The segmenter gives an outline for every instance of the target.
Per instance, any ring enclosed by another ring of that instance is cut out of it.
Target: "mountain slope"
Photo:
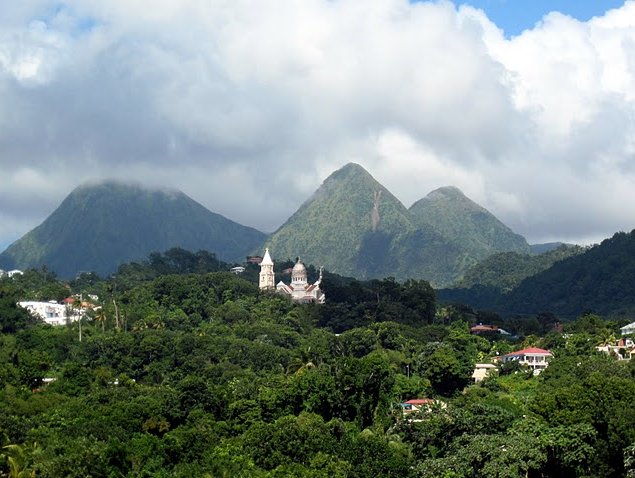
[[[396,268],[389,253],[395,238],[414,230],[406,208],[387,190],[359,165],[350,163],[330,175],[318,189],[267,241],[274,256],[280,259],[293,258],[299,255],[308,262],[323,265],[335,273],[354,275],[360,278],[373,276],[375,272],[390,272]]]
[[[455,246],[463,251],[465,266],[470,266],[495,253],[512,251],[522,253],[529,253],[529,246],[522,236],[514,233],[491,213],[465,196],[458,188],[450,186],[440,188],[430,193],[422,199],[414,203],[409,209],[415,223],[420,227],[429,227],[448,239]]]
[[[507,316],[551,312],[563,318],[576,318],[587,312],[592,312],[607,316],[631,317],[635,312],[635,239],[635,231],[628,233],[621,232],[580,254],[555,262],[550,268],[523,280],[516,288],[505,294],[501,294],[499,289],[478,284],[468,289],[446,289],[437,291],[439,299],[444,302],[468,304],[473,307],[493,310]]]
[[[548,269],[555,263],[584,252],[585,248],[578,246],[573,246],[562,244],[558,248],[550,250],[541,254],[520,254],[516,252],[504,252],[491,255],[467,271],[456,287],[470,288],[478,285],[497,289],[503,292],[510,291],[519,285],[522,280]]]
[[[635,314],[635,297],[633,293],[635,286],[635,231],[628,233],[620,232],[584,253],[558,262],[547,270],[525,280],[514,290],[502,298],[501,306],[506,310],[521,313],[534,313],[544,311],[550,311],[565,317],[575,318],[586,311],[591,311],[606,315]]]
[[[444,238],[428,227],[417,227],[403,204],[359,165],[350,163],[329,176],[315,193],[268,239],[268,245],[277,259],[293,258],[299,255],[311,263],[323,265],[332,272],[345,275],[351,275],[361,279],[391,277],[399,279],[412,278],[423,278],[435,283],[445,283],[453,277],[459,251]]]
[[[252,228],[245,227],[207,209],[181,192],[144,189],[138,186],[113,182],[107,182],[96,185],[81,186],[74,190],[44,222],[7,248],[0,256],[0,266],[23,268],[46,266],[62,277],[73,277],[79,270],[94,271],[103,275],[113,272],[119,264],[144,258],[151,252],[162,252],[175,246],[194,251],[203,249],[216,253],[219,258],[226,260],[242,260],[246,254],[264,241],[266,235]]]

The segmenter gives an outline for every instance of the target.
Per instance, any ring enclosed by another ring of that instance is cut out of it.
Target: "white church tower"
[[[268,247],[266,248],[264,256],[260,265],[261,269],[259,275],[259,287],[262,291],[262,289],[275,289],[274,272],[273,268],[274,264],[269,253]]]

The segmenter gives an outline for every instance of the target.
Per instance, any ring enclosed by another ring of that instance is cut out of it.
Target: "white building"
[[[15,269],[7,272],[6,273],[9,277],[13,277],[17,275],[23,275],[23,271]]]
[[[274,286],[275,280],[274,269],[273,271],[274,264],[267,248],[260,265],[261,269],[259,277],[259,287],[263,290],[273,290],[275,286],[275,291],[288,296],[294,301],[297,302],[307,303],[314,302],[322,304],[325,302],[325,296],[320,288],[320,284],[322,279],[322,271],[320,268],[320,275],[317,281],[313,284],[309,284],[307,278],[307,271],[305,266],[299,259],[294,266],[291,275],[291,283],[287,284],[281,281]]]
[[[504,355],[502,358],[503,362],[517,361],[521,364],[527,366],[533,370],[534,375],[537,375],[548,366],[549,361],[553,355],[550,351],[534,347],[524,349]]]
[[[40,318],[47,324],[55,326],[64,325],[78,320],[83,315],[75,309],[67,305],[60,304],[54,301],[47,302],[27,301],[22,301],[17,303],[18,305],[28,310],[33,315]]]
[[[477,363],[473,372],[472,377],[474,383],[478,383],[482,381],[494,371],[497,370],[496,365],[484,363]]]
[[[635,322],[633,322],[625,326],[620,329],[622,335],[626,335],[635,334]]]

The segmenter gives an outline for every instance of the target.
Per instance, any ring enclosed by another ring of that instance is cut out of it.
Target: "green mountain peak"
[[[446,186],[433,191],[423,198],[413,204],[409,209],[415,223],[421,227],[427,226],[433,229],[464,251],[465,266],[470,266],[494,253],[511,251],[522,253],[529,253],[529,246],[524,238],[511,230],[486,209],[476,203],[463,194],[460,189],[453,186]]]
[[[394,275],[395,269],[388,258],[393,239],[414,229],[406,209],[400,201],[378,182],[361,165],[350,163],[331,174],[315,192],[266,242],[274,256],[280,259],[292,258],[301,255],[306,261],[324,266],[334,272],[365,277],[375,276],[379,270],[388,275]]]
[[[217,254],[220,259],[229,260],[241,259],[266,238],[264,234],[252,228],[245,227],[207,209],[178,190],[149,189],[140,185],[113,181],[81,185],[69,194],[60,205],[44,222],[7,248],[0,256],[0,265],[25,269],[45,265],[62,277],[71,277],[79,271],[94,271],[103,275],[113,272],[120,263],[146,258],[150,252],[162,252],[175,246],[194,251],[203,249]]]

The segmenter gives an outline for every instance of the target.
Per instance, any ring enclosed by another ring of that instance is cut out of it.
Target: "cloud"
[[[261,2],[256,0],[170,1],[112,0],[106,3],[95,0],[5,2],[0,9],[0,158],[2,213],[0,245],[10,242],[43,220],[71,189],[84,181],[112,177],[179,188],[215,212],[267,231],[274,230],[303,202],[329,173],[351,160],[361,163],[408,206],[434,188],[453,183],[531,240],[600,238],[635,225],[635,213],[622,206],[634,198],[635,2],[584,23],[558,13],[550,13],[535,28],[509,40],[480,10],[443,1],[410,3],[405,0],[322,0]]]

